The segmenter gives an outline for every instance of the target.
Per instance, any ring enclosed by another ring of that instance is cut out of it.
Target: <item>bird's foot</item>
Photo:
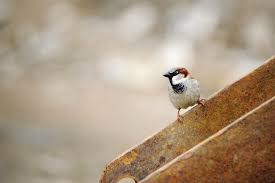
[[[198,106],[199,105],[202,105],[204,108],[206,100],[205,99],[201,99],[197,101]]]

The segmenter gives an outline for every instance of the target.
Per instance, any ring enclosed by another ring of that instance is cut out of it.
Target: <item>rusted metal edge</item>
[[[275,166],[274,162],[275,146],[275,97],[274,97],[258,107],[216,133],[202,142],[195,146],[172,161],[147,177],[140,183],[171,183],[180,182],[182,183],[207,182],[275,182]]]
[[[101,178],[100,182],[105,183],[114,183],[125,177],[131,177],[137,181],[141,180],[151,173],[158,169],[200,142],[248,112],[274,96],[275,92],[275,79],[274,75],[275,71],[275,57],[273,57],[264,64],[249,74],[222,90],[206,101],[205,106],[196,106],[191,110],[185,113],[181,118],[181,122],[175,121],[159,132],[146,140],[141,144],[131,149],[107,165]]]

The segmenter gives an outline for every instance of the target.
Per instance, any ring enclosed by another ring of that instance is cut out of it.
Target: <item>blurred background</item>
[[[193,0],[171,0],[167,1],[155,0],[150,1],[108,0],[0,0],[0,168],[0,183],[86,183],[97,182],[105,165],[111,160],[126,150],[167,125],[176,119],[176,111],[170,103],[167,94],[167,80],[161,75],[173,66],[182,66],[188,68],[194,77],[201,81],[202,96],[206,98],[261,65],[263,61],[274,54],[275,42],[275,1],[271,0]]]

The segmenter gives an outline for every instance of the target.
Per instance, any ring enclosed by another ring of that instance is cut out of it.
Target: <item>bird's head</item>
[[[171,79],[175,76],[179,76],[185,78],[190,75],[189,74],[189,73],[186,68],[174,68],[170,70],[163,75],[163,76],[168,78]]]

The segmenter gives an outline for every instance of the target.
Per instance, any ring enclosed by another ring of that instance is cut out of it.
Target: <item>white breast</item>
[[[182,108],[186,108],[190,106],[193,106],[199,100],[200,96],[200,91],[199,82],[195,79],[193,79],[189,77],[185,78],[180,81],[186,86],[186,90],[184,92],[180,93],[175,93],[173,90],[171,85],[170,84],[168,89],[169,91],[169,97],[172,103],[177,109]]]

